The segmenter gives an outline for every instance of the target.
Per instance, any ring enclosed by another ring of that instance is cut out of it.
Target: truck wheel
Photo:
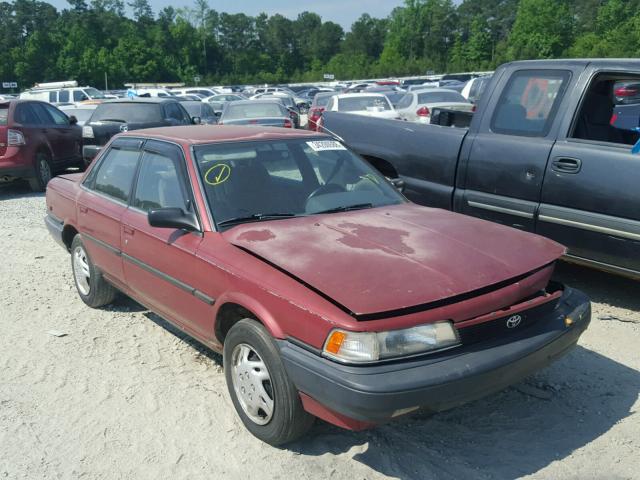
[[[292,441],[304,434],[313,425],[314,417],[304,411],[296,388],[288,377],[276,347],[271,337],[264,327],[253,319],[243,319],[235,324],[228,333],[224,343],[224,367],[227,386],[236,410],[246,428],[259,439],[273,446],[281,445]]]
[[[77,234],[74,238],[71,247],[71,261],[74,280],[78,293],[84,303],[93,308],[101,307],[112,302],[117,294],[117,290],[103,278],[100,272],[96,269],[87,253],[82,241],[81,235]]]
[[[44,192],[48,183],[51,179],[53,175],[51,164],[48,154],[41,151],[36,153],[34,176],[35,177],[29,178],[29,184],[32,191],[37,192]]]

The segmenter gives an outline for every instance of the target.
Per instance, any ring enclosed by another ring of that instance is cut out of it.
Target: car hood
[[[446,211],[409,204],[335,214],[328,214],[239,225],[224,232],[223,236],[232,244],[273,265],[319,292],[356,316],[396,310],[443,300],[518,278],[551,263],[565,253],[564,247],[548,239],[511,228]]]

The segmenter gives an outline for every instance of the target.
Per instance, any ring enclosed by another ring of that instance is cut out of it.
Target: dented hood
[[[565,252],[564,247],[548,239],[511,228],[442,210],[422,207],[410,203],[388,207],[239,225],[222,234],[229,242],[274,265],[320,292],[355,315],[362,315],[391,311],[446,299],[523,276],[556,260]]]

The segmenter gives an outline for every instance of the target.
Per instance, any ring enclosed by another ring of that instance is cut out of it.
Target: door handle
[[[88,211],[88,207],[81,205],[79,207],[80,212],[83,213],[87,213]]]
[[[134,235],[135,231],[133,228],[127,226],[123,226],[123,232],[126,234],[130,235]]]
[[[565,157],[557,157],[552,162],[552,169],[557,172],[564,173],[578,173],[581,168],[581,161],[580,159]]]

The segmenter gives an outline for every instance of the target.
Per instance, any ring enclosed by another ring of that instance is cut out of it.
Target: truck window
[[[112,148],[101,162],[96,173],[93,188],[95,190],[116,199],[127,203],[135,174],[140,151],[128,150]]]
[[[143,156],[134,199],[133,206],[145,211],[160,208],[179,208],[186,210],[187,205],[180,176],[175,161],[168,157],[157,153],[145,152]]]
[[[522,70],[514,73],[509,80],[499,99],[491,121],[491,130],[497,133],[523,136],[542,137],[548,134],[571,75],[569,71],[545,70]]]
[[[624,81],[631,82],[626,84],[633,86],[633,78],[628,75],[624,77],[614,73],[608,74],[603,73],[596,76],[589,86],[580,106],[571,137],[579,139],[616,144],[631,145],[635,144],[638,138],[638,133],[632,130],[640,125],[640,105],[632,94],[633,90],[627,87],[623,89]],[[640,76],[634,80],[636,85],[640,84]]]
[[[60,90],[58,96],[58,101],[61,103],[68,103],[69,101],[69,91],[67,90]]]
[[[57,91],[50,91],[49,94],[49,100],[47,100],[51,103],[56,103],[57,101]]]
[[[74,90],[73,93],[73,101],[75,102],[79,102],[83,101],[88,100],[88,98],[84,93],[83,91],[79,90]]]

